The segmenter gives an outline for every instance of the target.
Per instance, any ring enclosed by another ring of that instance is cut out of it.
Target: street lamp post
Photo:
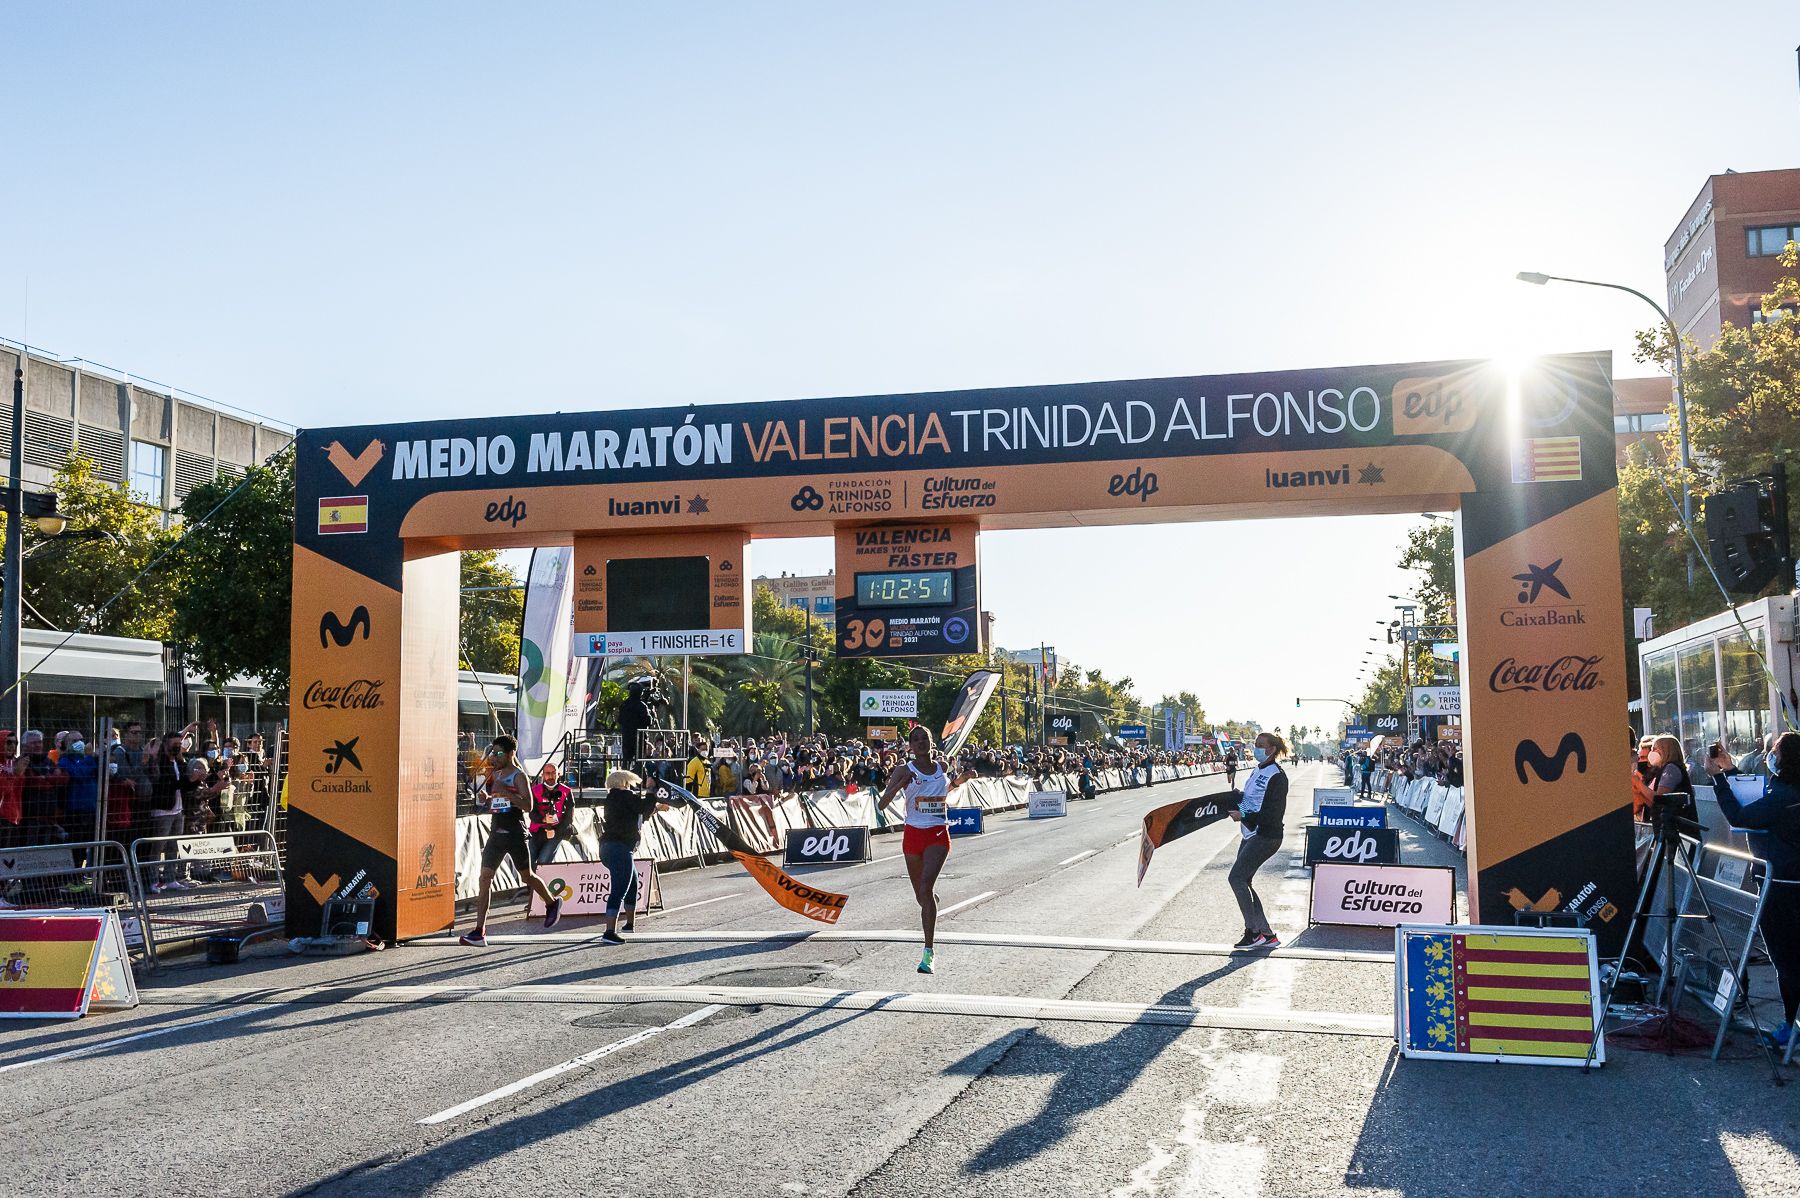
[[[1670,334],[1674,360],[1673,390],[1676,403],[1680,466],[1682,471],[1683,524],[1692,527],[1692,507],[1689,480],[1692,468],[1684,388],[1684,358],[1680,332],[1667,311],[1651,297],[1633,288],[1619,284],[1551,275],[1538,272],[1521,271],[1515,276],[1520,281],[1541,286],[1551,281],[1557,281],[1620,291],[1634,296],[1651,307]],[[1688,582],[1691,588],[1693,580],[1693,558],[1691,550],[1688,556]]]
[[[3,594],[0,598],[0,686],[7,688],[0,702],[0,724],[13,733],[15,747],[22,731],[20,672],[22,614],[22,535],[23,490],[22,486],[25,354],[22,349],[16,361],[13,395],[9,474],[4,503],[6,522],[3,556],[0,561],[4,576]]]

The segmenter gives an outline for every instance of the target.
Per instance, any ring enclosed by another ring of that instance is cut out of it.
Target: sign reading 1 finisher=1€
[[[943,655],[982,651],[976,524],[964,521],[843,527],[836,530],[836,627],[839,657]]]

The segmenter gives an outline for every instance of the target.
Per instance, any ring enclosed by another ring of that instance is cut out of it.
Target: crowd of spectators
[[[221,736],[215,720],[151,738],[142,723],[133,721],[114,728],[106,745],[94,745],[83,730],[63,730],[49,737],[41,730],[26,730],[14,745],[11,733],[0,729],[0,847],[73,845],[110,839],[128,847],[135,839],[238,832],[265,827],[271,798],[262,736]],[[187,889],[208,879],[205,871],[172,864],[152,870],[145,880],[153,892]],[[171,841],[151,845],[152,859],[174,861],[176,845]],[[86,864],[86,850],[75,848],[76,865]]]
[[[1464,786],[1464,770],[1462,749],[1459,742],[1446,740],[1432,744],[1420,739],[1409,744],[1381,748],[1371,755],[1366,749],[1346,750],[1338,758],[1344,770],[1344,784],[1359,788],[1360,793],[1371,794],[1371,781],[1376,768],[1387,770],[1385,791],[1391,794],[1396,787],[1416,779],[1428,779],[1448,788]]]

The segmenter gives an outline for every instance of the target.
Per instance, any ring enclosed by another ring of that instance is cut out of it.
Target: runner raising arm
[[[948,762],[934,752],[934,739],[928,727],[918,724],[907,738],[912,759],[895,768],[887,783],[878,806],[885,810],[900,793],[906,795],[902,851],[920,911],[925,949],[917,972],[934,973],[934,940],[937,905],[934,886],[950,850],[946,810],[949,793],[977,775],[968,769],[951,780]]]

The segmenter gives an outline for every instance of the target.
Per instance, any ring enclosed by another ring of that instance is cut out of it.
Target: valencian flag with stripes
[[[37,916],[9,913],[0,922],[0,1017],[75,1017],[86,1010],[87,992],[93,976],[105,919],[101,914]]]
[[[1404,929],[1407,1019],[1404,1047],[1412,1051],[1493,1057],[1586,1058],[1595,1037],[1595,979],[1591,970],[1590,938],[1584,935],[1526,935],[1499,933],[1425,933]]]

